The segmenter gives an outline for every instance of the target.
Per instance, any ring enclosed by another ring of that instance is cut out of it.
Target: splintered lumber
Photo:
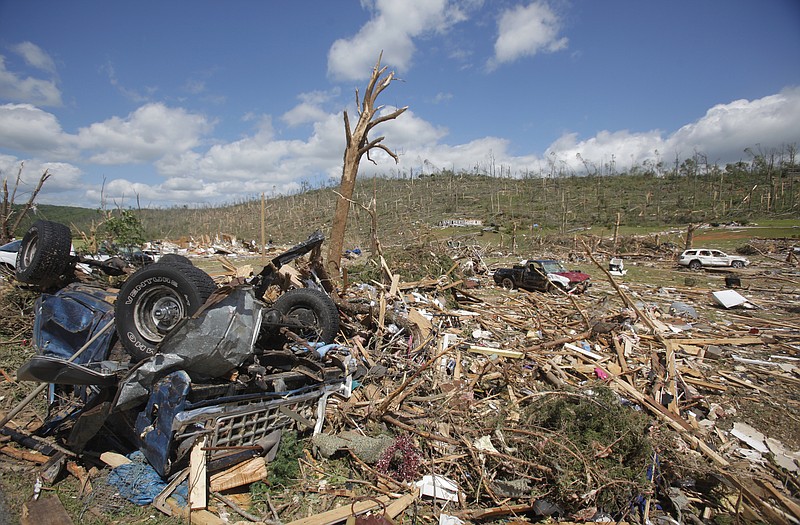
[[[763,480],[757,480],[760,485],[765,488],[797,519],[800,520],[800,506],[792,500],[788,498],[776,489],[769,481]]]
[[[711,390],[715,390],[724,392],[728,390],[727,386],[698,379],[685,375],[681,377],[683,381],[694,386],[698,386],[698,387]]]
[[[694,447],[698,449],[718,465],[726,468],[730,465],[728,461],[701,439],[694,434],[690,425],[677,415],[669,411],[653,399],[641,392],[631,385],[610,373],[607,369],[602,368],[602,365],[596,364],[610,376],[613,382],[630,395],[641,404],[646,407],[655,415],[659,417],[691,443]]]
[[[399,515],[417,499],[419,495],[419,489],[415,488],[413,492],[406,494],[399,498],[394,500],[393,502],[386,507],[386,514],[388,517],[393,519]]]
[[[742,387],[755,390],[764,393],[764,394],[771,395],[770,391],[763,388],[750,382],[742,380],[731,374],[723,371],[718,371],[719,375],[732,382]]]
[[[383,496],[357,502],[352,505],[347,505],[318,514],[289,522],[285,525],[332,525],[345,520],[352,515],[360,515],[370,511],[376,510],[387,504],[390,500],[389,496]]]
[[[68,461],[66,467],[68,472],[80,481],[80,489],[79,496],[91,494],[93,491],[89,475],[85,468],[73,461]]]
[[[11,446],[5,446],[0,449],[0,453],[16,459],[23,460],[39,464],[45,464],[49,460],[48,456],[34,451],[21,450]]]
[[[520,358],[524,357],[524,353],[519,351],[513,350],[509,350],[497,348],[474,345],[468,347],[468,351],[481,354],[488,355],[495,355],[503,357],[516,358]]]
[[[100,460],[112,468],[115,468],[121,465],[133,462],[128,458],[121,454],[115,452],[107,451],[100,454]]]
[[[189,488],[190,510],[205,509],[207,505],[207,496],[208,482],[206,466],[206,453],[204,449],[207,437],[203,436],[194,445],[190,453]]]
[[[223,520],[215,514],[206,510],[189,510],[188,507],[181,507],[173,498],[168,498],[167,503],[171,511],[171,516],[181,516],[182,518],[189,519],[189,522],[195,525],[225,525],[229,522]]]
[[[677,350],[677,347],[690,346],[727,345],[752,345],[763,344],[764,342],[760,337],[752,336],[746,336],[742,337],[710,338],[692,338],[670,339],[664,339],[661,341],[668,349]]]
[[[261,480],[266,478],[267,474],[267,468],[264,458],[259,456],[238,464],[222,472],[213,474],[210,478],[210,490],[213,492],[219,492]]]
[[[520,504],[516,505],[505,505],[497,507],[478,510],[468,510],[454,513],[456,516],[462,518],[474,521],[476,521],[510,515],[515,515],[530,512],[534,509],[534,506],[530,504]]]

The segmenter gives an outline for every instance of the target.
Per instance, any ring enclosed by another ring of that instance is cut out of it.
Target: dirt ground
[[[797,523],[791,504],[797,505],[800,488],[799,472],[784,469],[768,454],[758,454],[730,432],[742,422],[782,445],[797,466],[800,441],[800,269],[785,242],[754,243],[753,265],[740,271],[692,271],[676,267],[674,259],[659,253],[639,253],[625,257],[625,276],[606,275],[607,255],[577,256],[568,264],[592,275],[593,285],[585,295],[573,296],[501,289],[492,282],[491,270],[517,261],[516,256],[484,256],[490,273],[465,273],[459,278],[436,275],[392,293],[389,286],[353,287],[343,297],[342,312],[351,345],[354,338],[385,330],[374,315],[355,311],[370,290],[388,302],[387,312],[403,298],[406,306],[438,313],[439,324],[423,327],[438,338],[447,333],[463,343],[451,358],[463,380],[422,367],[436,350],[409,356],[408,344],[385,337],[362,349],[389,372],[371,380],[367,377],[353,399],[329,407],[328,434],[355,429],[368,433],[373,426],[394,434],[409,431],[435,468],[479,493],[484,492],[475,480],[484,476],[498,479],[513,469],[513,480],[542,478],[533,465],[536,451],[508,442],[495,463],[479,454],[473,442],[493,424],[509,433],[538,427],[510,427],[511,422],[537,417],[523,399],[543,399],[558,391],[586,397],[585,389],[607,386],[638,406],[655,432],[678,432],[666,438],[674,450],[663,450],[665,459],[675,457],[670,484],[688,498],[686,514],[695,523],[754,522]],[[15,382],[14,372],[33,352],[29,345],[33,297],[2,283],[5,304],[0,345],[0,413],[8,414],[36,385]],[[110,516],[90,511],[73,475],[44,488],[44,494],[56,493],[75,523],[178,523],[151,508],[140,509],[120,500],[119,511]],[[20,447],[3,437],[0,486],[11,524],[31,497],[40,465]],[[342,474],[330,475],[338,466],[308,455],[298,490],[313,502],[332,496],[309,485],[319,485],[328,471],[327,484],[336,485]],[[514,513],[481,514],[485,508],[521,508],[529,499],[494,494],[489,502],[462,501],[457,512],[466,522],[509,518]],[[12,420],[14,425],[33,431],[45,418],[44,399],[38,399]],[[316,512],[275,491],[273,504],[287,509],[279,515],[281,523]],[[712,292],[730,289],[745,297],[747,305],[726,309],[713,300]],[[358,482],[394,492],[401,491],[364,465]],[[575,511],[561,518],[587,522],[592,504],[575,502]],[[422,521],[433,521],[440,508],[435,503],[417,511]],[[544,515],[518,510],[519,521],[541,521]],[[417,373],[416,391],[397,395]],[[444,392],[464,401],[441,405]],[[475,255],[457,251],[449,255],[457,262]],[[407,512],[394,521],[412,524],[416,518]],[[753,494],[769,502],[765,509],[747,497]],[[476,353],[476,349],[497,349],[501,357]],[[643,517],[627,512],[623,520],[638,523]],[[728,289],[725,278],[735,275],[741,282]],[[553,247],[552,254],[567,259],[570,255]],[[457,325],[443,326],[441,319],[458,319]],[[573,495],[568,487],[560,489],[568,502]],[[390,408],[376,419],[376,406]],[[790,503],[766,490],[767,483]],[[670,393],[678,394],[677,405],[669,404]],[[541,442],[541,447],[560,435],[555,433]],[[715,478],[713,489],[702,485]],[[659,408],[647,404],[660,398]],[[606,457],[596,451],[592,461]],[[708,446],[697,448],[695,438]],[[357,478],[351,470],[343,478]],[[391,404],[394,395],[404,399]]]

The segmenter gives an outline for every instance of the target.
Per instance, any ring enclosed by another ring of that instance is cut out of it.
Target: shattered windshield
[[[566,272],[567,270],[560,262],[556,261],[542,261],[541,263],[543,268],[546,273],[555,273]]]

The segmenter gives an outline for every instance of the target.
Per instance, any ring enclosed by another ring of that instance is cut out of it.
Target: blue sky
[[[344,143],[343,110],[355,121],[355,89],[362,91],[379,54],[397,79],[377,100],[389,110],[408,105],[406,113],[374,130],[399,157],[398,164],[380,151],[373,155],[378,165],[362,160],[361,173],[406,174],[448,169],[521,175],[550,173],[554,167],[575,171],[614,163],[617,169],[661,161],[669,164],[697,153],[717,164],[751,159],[749,151],[771,152],[800,142],[800,4],[797,0],[553,1],[480,0],[164,1],[141,0],[136,2],[0,0],[0,174],[12,188],[21,164],[25,163],[16,201],[24,201],[45,168],[51,173],[38,202],[92,207],[140,205],[154,207],[230,203],[260,195],[290,192],[340,178]]]

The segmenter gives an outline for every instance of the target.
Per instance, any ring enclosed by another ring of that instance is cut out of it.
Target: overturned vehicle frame
[[[297,288],[286,291],[270,306],[262,300],[267,287],[279,281],[278,269],[289,262],[319,248],[324,239],[319,232],[271,260],[258,275],[218,288],[211,277],[183,257],[151,264],[130,275],[117,293],[70,279],[70,266],[78,262],[69,255],[68,227],[38,220],[23,240],[17,277],[24,282],[60,283],[56,292],[45,292],[37,299],[33,339],[37,353],[18,370],[18,379],[49,383],[48,416],[37,434],[55,436],[76,453],[100,449],[127,452],[138,448],[160,475],[165,477],[187,464],[189,452],[199,437],[205,437],[211,463],[221,468],[273,448],[279,430],[292,426],[320,431],[327,399],[333,393],[349,396],[353,360],[346,349],[332,342],[340,328],[337,305],[321,288]]]

